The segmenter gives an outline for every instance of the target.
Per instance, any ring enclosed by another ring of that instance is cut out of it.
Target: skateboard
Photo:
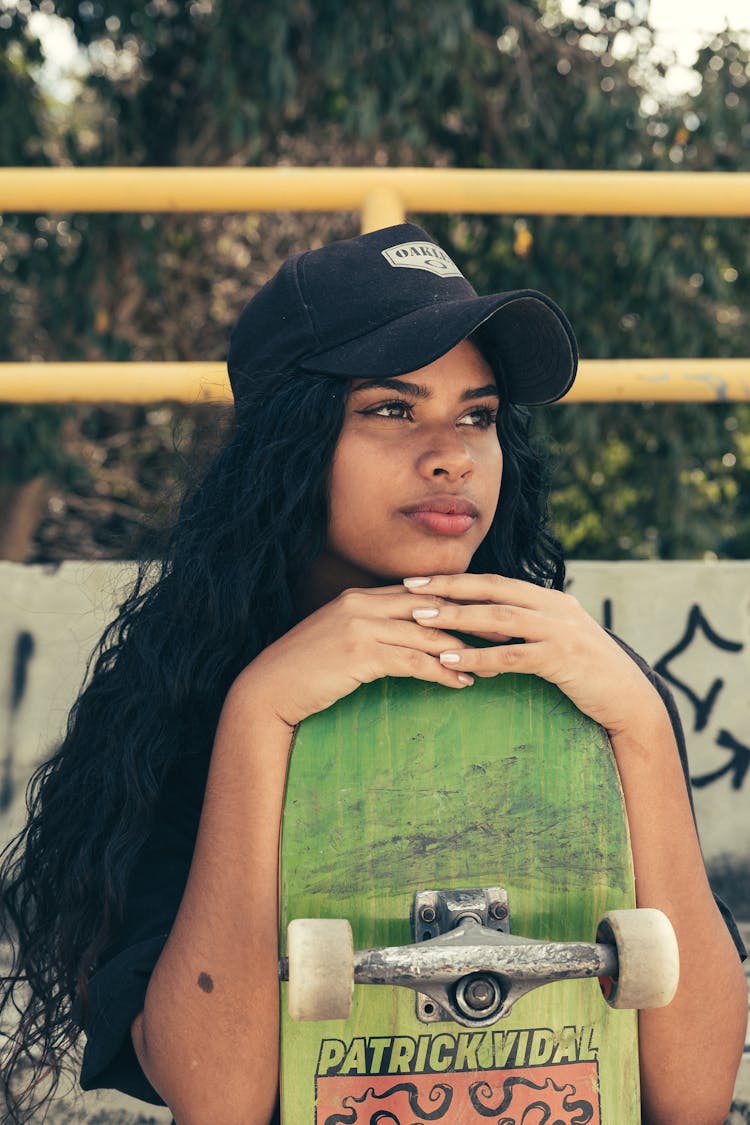
[[[640,1118],[636,1008],[667,1004],[677,987],[677,945],[666,917],[657,911],[636,911],[633,870],[623,796],[611,748],[604,730],[580,712],[555,686],[535,677],[506,674],[457,691],[413,680],[385,679],[367,685],[299,726],[289,764],[280,847],[281,1108],[283,1125],[481,1125],[634,1125]]]

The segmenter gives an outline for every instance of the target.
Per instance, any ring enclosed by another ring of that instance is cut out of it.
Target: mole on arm
[[[209,993],[213,991],[214,983],[212,978],[207,972],[200,972],[197,982],[202,991]]]

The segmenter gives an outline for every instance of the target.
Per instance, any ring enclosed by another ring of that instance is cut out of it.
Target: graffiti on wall
[[[726,682],[722,676],[715,676],[705,690],[683,678],[675,670],[673,665],[701,639],[719,652],[735,656],[744,651],[745,645],[741,642],[721,636],[712,626],[701,606],[693,603],[689,608],[682,630],[677,639],[653,664],[654,670],[678,693],[690,703],[693,714],[692,732],[704,731],[715,714]],[[691,777],[692,786],[699,789],[707,787],[725,777],[729,779],[733,790],[741,790],[750,769],[750,746],[742,742],[737,734],[720,726],[714,744],[721,758],[714,769]],[[601,620],[605,627],[611,629],[615,626],[612,599],[606,598],[602,605]]]
[[[16,720],[27,689],[29,664],[34,654],[35,644],[33,635],[27,631],[23,630],[17,634],[10,668],[10,681],[8,697],[8,719],[5,744],[0,761],[0,814],[8,810],[15,797],[14,765],[16,754]]]
[[[716,707],[725,684],[721,677],[714,678],[703,696],[678,677],[671,668],[671,663],[690,648],[697,636],[702,635],[709,644],[721,652],[736,654],[743,651],[744,645],[740,642],[724,638],[715,631],[698,605],[694,605],[690,608],[681,638],[655,663],[655,670],[662,675],[673,688],[683,693],[691,703],[694,711],[694,732],[704,730]],[[750,747],[744,744],[730,731],[720,728],[714,744],[730,757],[714,770],[691,779],[694,786],[700,788],[711,784],[726,775],[730,777],[732,788],[740,790],[750,767]]]

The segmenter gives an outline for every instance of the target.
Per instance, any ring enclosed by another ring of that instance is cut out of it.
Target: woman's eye
[[[366,416],[376,416],[399,420],[414,420],[413,408],[412,404],[404,400],[393,400],[388,402],[374,405],[357,412]],[[495,424],[497,416],[497,411],[488,406],[483,407],[479,406],[469,411],[457,420],[457,424],[483,430],[492,428]]]
[[[483,429],[488,429],[496,424],[497,416],[497,411],[487,407],[479,407],[467,413],[459,420],[459,424],[466,425]]]
[[[360,412],[364,414],[399,419],[403,419],[411,417],[411,408],[409,403],[401,400],[395,400],[390,402],[381,404]]]

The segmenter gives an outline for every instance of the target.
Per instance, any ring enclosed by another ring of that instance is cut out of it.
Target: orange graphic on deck
[[[316,1125],[426,1125],[432,1121],[447,1125],[478,1125],[485,1120],[500,1125],[600,1125],[597,1064],[593,1061],[499,1071],[466,1072],[447,1075],[419,1074],[400,1079],[383,1075],[318,1077]]]

